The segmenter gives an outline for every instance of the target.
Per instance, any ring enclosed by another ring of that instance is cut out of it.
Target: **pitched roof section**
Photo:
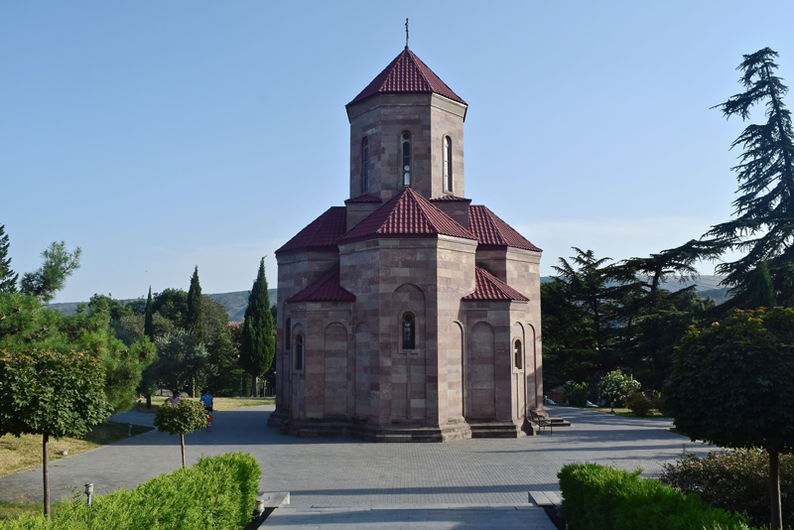
[[[506,300],[522,302],[528,302],[529,299],[516,290],[506,284],[484,269],[479,267],[475,267],[475,291],[467,296],[463,297],[463,300]]]
[[[337,250],[337,241],[345,233],[347,220],[345,207],[331,207],[307,226],[280,248],[276,250],[276,254],[285,253],[290,251],[311,250],[322,251]]]
[[[340,286],[340,272],[337,266],[324,275],[318,280],[306,288],[289,298],[287,302],[320,302],[324,301],[337,302],[352,302],[357,299],[354,295]]]
[[[476,239],[471,233],[411,188],[404,188],[401,192],[357,225],[340,239],[340,243],[345,241],[360,240],[378,237],[425,236],[436,236],[440,234],[470,239]]]
[[[430,202],[471,202],[471,199],[469,199],[452,195],[444,195],[436,197],[430,199]]]
[[[541,252],[541,249],[535,246],[486,207],[481,205],[473,205],[469,207],[469,229],[476,237],[482,247],[511,247],[534,251]]]
[[[435,93],[466,105],[465,101],[456,94],[428,67],[414,54],[406,47],[372,82],[347,105],[348,107],[378,94],[413,93]]]
[[[362,195],[357,197],[347,199],[344,201],[346,204],[353,203],[380,203],[383,201],[379,198],[371,195]]]

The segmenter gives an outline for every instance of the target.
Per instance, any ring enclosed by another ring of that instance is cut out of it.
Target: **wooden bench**
[[[545,430],[545,426],[550,428],[550,435],[553,435],[553,424],[551,420],[546,416],[542,416],[535,411],[530,409],[531,422],[536,424],[540,430],[541,429]]]

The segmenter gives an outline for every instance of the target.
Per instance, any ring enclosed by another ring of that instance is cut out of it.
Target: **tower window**
[[[514,367],[519,370],[523,367],[522,358],[522,349],[520,340],[516,340],[514,343]]]
[[[411,134],[406,131],[401,134],[402,150],[403,187],[411,187]]]
[[[299,372],[304,370],[304,339],[302,334],[298,334],[295,338],[294,366],[295,371]]]
[[[369,189],[369,144],[368,139],[369,138],[365,137],[362,142],[361,164],[362,164],[361,170],[362,180],[362,191],[366,193]]]
[[[291,347],[291,319],[287,317],[285,327],[285,351],[289,351]]]
[[[416,324],[414,315],[410,312],[406,312],[402,318],[402,349],[415,349]]]
[[[443,168],[444,190],[448,192],[452,192],[453,177],[452,168],[452,144],[450,136],[445,136],[443,140]]]

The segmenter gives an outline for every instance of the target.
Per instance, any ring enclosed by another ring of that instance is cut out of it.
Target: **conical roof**
[[[347,105],[348,107],[378,94],[417,93],[435,93],[466,105],[465,101],[456,94],[428,67],[412,52],[406,47],[372,82]]]

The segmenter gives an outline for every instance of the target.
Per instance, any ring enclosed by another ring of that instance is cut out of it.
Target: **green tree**
[[[105,398],[104,385],[104,370],[100,362],[88,353],[64,352],[31,349],[23,352],[11,352],[0,349],[0,404],[0,435],[42,434],[44,509],[45,516],[50,514],[50,501],[48,463],[49,438],[73,437],[80,438],[86,435],[92,426],[100,423],[108,417],[111,410]]]
[[[154,341],[154,326],[153,319],[152,296],[151,287],[150,285],[147,298],[145,310],[144,325],[144,334],[152,341]]]
[[[214,370],[209,362],[205,346],[197,342],[192,334],[184,330],[176,330],[173,334],[159,338],[155,342],[157,349],[156,359],[149,368],[146,378],[157,381],[160,387],[164,387],[174,390],[187,390],[191,397],[195,397],[196,389],[204,386],[209,376],[213,375]]]
[[[82,251],[80,247],[76,247],[74,251],[70,253],[67,249],[64,241],[52,243],[41,255],[44,260],[41,267],[33,272],[24,274],[21,283],[21,292],[29,293],[39,298],[46,303],[52,300],[57,292],[65,286],[66,279],[72,275],[80,266],[80,258]]]
[[[159,314],[166,319],[172,322],[175,327],[185,327],[185,322],[187,311],[187,293],[181,289],[166,288],[162,292],[155,294],[152,308],[153,312]]]
[[[665,406],[667,413],[673,416],[676,427],[693,440],[702,440],[722,447],[737,448],[765,448],[769,454],[772,528],[782,528],[779,477],[779,454],[794,452],[794,310],[777,307],[767,310],[736,311],[722,323],[714,323],[702,330],[691,329],[676,352],[671,374],[665,386]]]
[[[615,370],[602,377],[599,384],[599,396],[608,403],[614,402],[618,406],[622,405],[626,398],[632,393],[641,389],[641,384],[637,381],[626,375],[620,370]]]
[[[198,273],[198,267],[196,266],[190,282],[190,286],[187,297],[187,316],[185,325],[187,330],[191,332],[198,343],[204,344],[204,332],[203,323],[202,296]]]
[[[9,238],[5,231],[5,226],[0,224],[0,293],[11,293],[16,292],[16,287],[18,279],[18,274],[13,272],[10,267],[11,259],[8,255],[9,247]]]
[[[712,227],[705,235],[724,248],[747,252],[739,260],[719,264],[715,269],[717,273],[727,275],[723,283],[731,287],[733,295],[740,295],[751,289],[753,270],[763,261],[767,261],[775,286],[778,302],[790,307],[794,302],[794,249],[791,245],[794,241],[794,133],[792,129],[791,116],[783,101],[788,89],[776,74],[778,53],[768,47],[745,56],[737,69],[743,72],[739,81],[746,90],[731,97],[725,102],[717,106],[726,118],[738,115],[744,121],[749,120],[751,107],[763,104],[765,108],[766,124],[749,124],[731,145],[731,149],[740,145],[745,151],[739,156],[739,164],[733,168],[739,181],[738,198],[733,202],[735,218]]]
[[[213,394],[217,396],[233,396],[238,394],[241,380],[245,376],[245,372],[238,365],[237,358],[238,350],[232,339],[229,326],[218,324],[213,331],[207,346],[209,361],[215,368],[214,375],[210,377],[207,383]]]
[[[241,337],[240,360],[240,365],[252,378],[252,392],[256,391],[256,379],[270,369],[275,351],[275,337],[265,272],[264,258],[262,257],[257,276],[249,295],[248,305],[245,312]]]
[[[158,409],[154,419],[154,424],[160,432],[166,432],[170,435],[179,434],[181,445],[182,469],[186,468],[184,435],[202,429],[207,423],[207,418],[204,406],[200,402],[190,401],[186,399],[181,399],[176,407],[166,403]]]

